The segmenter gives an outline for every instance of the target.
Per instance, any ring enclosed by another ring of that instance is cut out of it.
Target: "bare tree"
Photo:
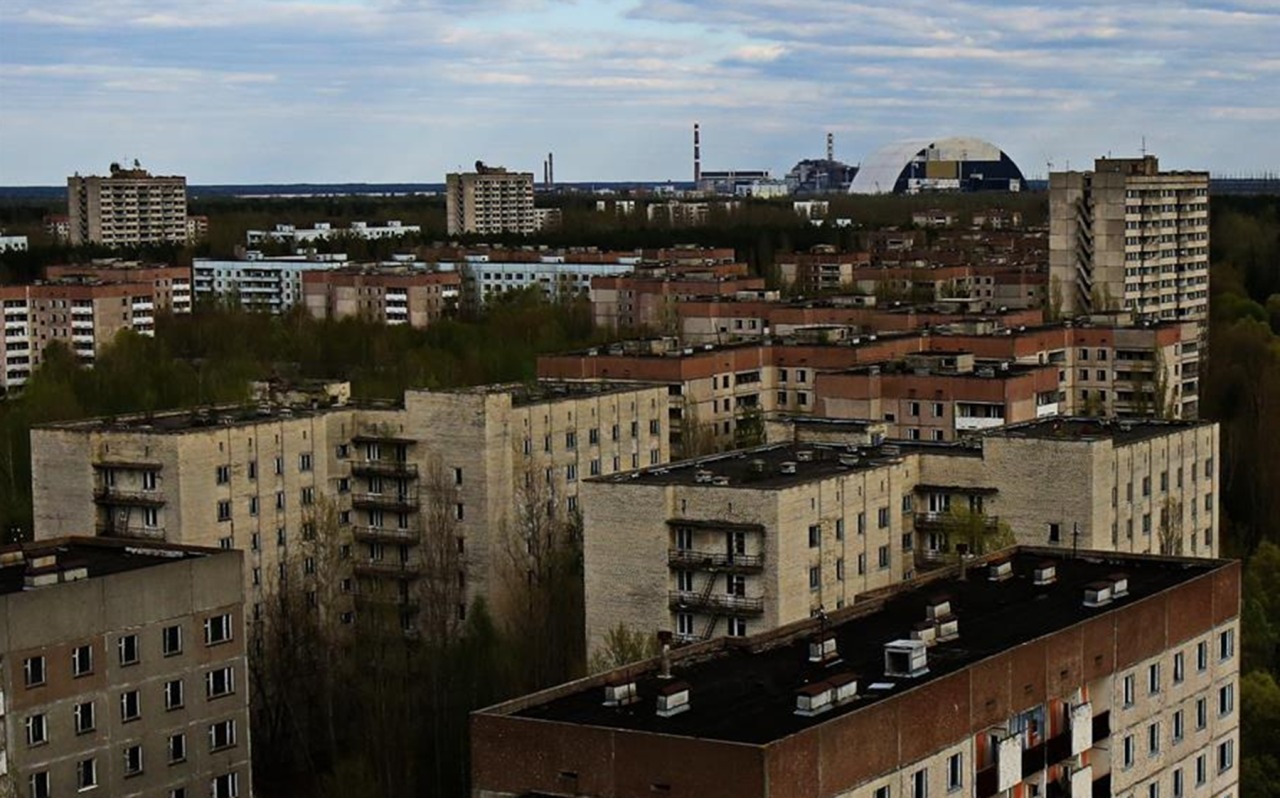
[[[1159,553],[1163,555],[1181,555],[1183,551],[1184,530],[1183,507],[1181,500],[1173,497],[1167,497],[1160,510],[1158,534]]]
[[[421,530],[419,545],[423,572],[418,582],[417,596],[419,600],[418,627],[426,644],[433,646],[443,645],[457,638],[461,623],[458,608],[463,601],[465,577],[456,514],[456,490],[439,457],[435,456],[430,460],[420,478],[421,490],[420,518]]]
[[[588,672],[597,673],[657,656],[661,648],[656,635],[638,630],[632,630],[622,623],[607,632],[604,645],[592,652],[588,665]]]

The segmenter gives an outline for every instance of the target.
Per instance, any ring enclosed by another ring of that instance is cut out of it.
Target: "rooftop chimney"
[[[1083,603],[1085,607],[1095,608],[1104,606],[1110,603],[1112,599],[1112,593],[1113,583],[1108,581],[1100,581],[1091,583],[1085,586]]]
[[[628,677],[619,677],[606,682],[604,690],[604,706],[619,707],[628,705],[637,702],[639,698],[636,682]]]
[[[1113,573],[1108,578],[1112,585],[1111,594],[1112,598],[1120,598],[1128,595],[1128,579],[1126,574],[1120,573]]]
[[[917,678],[928,673],[927,658],[927,645],[924,641],[901,639],[886,644],[884,651],[885,675],[892,677]]]
[[[809,642],[809,661],[813,663],[826,663],[838,658],[838,649],[836,637],[833,633],[826,633],[812,637]]]
[[[988,567],[988,579],[991,581],[1004,581],[1013,577],[1012,563],[1008,560],[1001,560],[1003,561],[993,562]]]
[[[670,717],[690,710],[690,688],[688,684],[680,681],[675,681],[658,688],[656,714],[660,717]]]
[[[1052,562],[1045,561],[1034,568],[1034,584],[1038,586],[1044,586],[1056,582],[1056,565]]]
[[[658,634],[661,652],[659,679],[666,680],[671,679],[671,668],[670,653],[671,631],[661,630]]]

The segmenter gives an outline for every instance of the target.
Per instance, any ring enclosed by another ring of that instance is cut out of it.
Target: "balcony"
[[[759,572],[763,566],[763,554],[720,553],[685,549],[669,549],[669,563],[672,567],[735,572]]]
[[[393,595],[374,591],[356,591],[352,596],[357,608],[370,608],[387,610],[391,609],[417,611],[419,604],[409,596],[397,594]]]
[[[362,476],[373,476],[408,479],[416,479],[418,475],[418,468],[416,464],[402,461],[380,459],[376,460],[365,459],[351,461],[351,471],[353,475]]]
[[[417,579],[420,575],[420,568],[418,564],[386,560],[370,560],[354,563],[353,569],[356,575],[361,576],[406,579]]]
[[[357,525],[352,527],[354,539],[361,542],[381,542],[399,544],[416,544],[420,542],[420,533],[414,529],[403,529],[361,525]]]
[[[763,598],[732,595],[721,593],[705,594],[693,591],[670,591],[669,600],[671,609],[684,609],[689,608],[736,614],[761,614],[763,610]]]
[[[416,496],[400,493],[391,494],[371,493],[352,493],[352,506],[359,509],[379,509],[400,512],[416,511],[420,503]]]
[[[145,526],[141,524],[122,523],[106,521],[98,521],[95,528],[95,532],[99,536],[118,538],[132,538],[152,540],[165,540],[165,527]]]
[[[949,525],[953,519],[948,512],[923,512],[914,514],[913,524],[915,532],[928,533],[937,533],[946,534],[949,530]],[[983,516],[983,522],[986,532],[993,533],[998,532],[999,522],[998,517],[990,516]]]
[[[133,490],[120,488],[112,485],[96,485],[93,494],[95,503],[106,505],[129,505],[158,507],[165,504],[164,493],[158,490]]]
[[[1110,727],[1110,711],[1105,711],[1095,716],[1092,720],[1092,740],[1095,747],[1110,737],[1111,732]]]

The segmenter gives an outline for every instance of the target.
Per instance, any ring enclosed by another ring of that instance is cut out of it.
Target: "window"
[[[247,464],[247,476],[249,480],[256,480],[257,476],[257,465],[256,460],[250,460]]]
[[[156,491],[158,483],[157,478],[157,472],[153,471],[144,471],[142,474],[142,489],[145,491]]]
[[[864,512],[859,511],[856,518],[856,530],[858,535],[862,535],[865,534],[866,528],[866,520]]]
[[[168,756],[169,763],[173,764],[185,761],[186,757],[186,745],[185,734],[180,733],[169,736],[167,744]]]
[[[888,507],[883,507],[878,509],[878,527],[882,529],[887,528],[890,523],[890,513]]]
[[[877,788],[874,793],[874,798],[891,798],[891,789],[890,785],[884,785]]]
[[[94,705],[92,701],[77,704],[74,708],[73,714],[75,729],[77,734],[81,734],[93,731],[96,727]]]
[[[217,503],[217,522],[228,522],[231,518],[231,504],[230,500],[219,500]]]
[[[1174,654],[1173,665],[1173,682],[1177,685],[1185,680],[1185,657],[1183,652],[1180,651]]]
[[[205,674],[206,688],[206,696],[210,699],[229,695],[234,692],[234,672],[232,667],[228,667],[212,670]]]
[[[78,646],[73,652],[72,657],[72,666],[73,676],[79,677],[93,673],[93,663],[92,648],[90,645]]]
[[[29,798],[50,798],[51,793],[50,788],[50,779],[47,770],[30,774],[28,781],[29,791]]]
[[[821,584],[821,570],[820,566],[814,566],[809,568],[809,586],[810,590],[816,590],[820,588]]]
[[[1180,709],[1175,711],[1172,717],[1172,740],[1175,745],[1183,739],[1185,735],[1185,730],[1184,711]]]
[[[836,579],[842,582],[845,578],[844,559],[839,557],[836,561]]]
[[[890,565],[890,553],[888,545],[881,545],[878,550],[878,567],[881,569],[887,569]]]
[[[123,692],[120,697],[121,707],[121,722],[128,722],[136,720],[140,718],[140,698],[137,690]]]
[[[866,553],[859,553],[857,559],[857,573],[863,576],[866,572]]]
[[[1232,712],[1234,704],[1234,688],[1232,684],[1228,684],[1219,688],[1218,700],[1219,706],[1219,717],[1228,715]]]
[[[821,526],[817,524],[813,524],[808,527],[808,544],[810,548],[815,548],[819,546],[821,541]]]
[[[1220,743],[1217,748],[1217,763],[1219,774],[1232,769],[1234,761],[1234,740],[1227,740]]]
[[[1229,659],[1233,656],[1234,648],[1234,630],[1229,629],[1219,633],[1219,658],[1221,662]]]
[[[76,765],[76,786],[78,791],[82,791],[92,789],[97,786],[96,758],[90,758],[78,761]]]
[[[1123,691],[1123,699],[1122,706],[1129,707],[1133,705],[1135,701],[1135,681],[1133,673],[1124,676],[1122,683]]]
[[[843,517],[835,521],[835,534],[836,540],[844,540],[844,530],[845,526]]]
[[[282,475],[284,470],[284,464],[283,457],[277,455],[274,459],[274,473],[277,475]]]
[[[1160,723],[1158,721],[1148,724],[1148,755],[1153,757],[1159,754],[1160,748]]]
[[[944,408],[942,403],[936,403],[936,402],[932,404],[933,417],[937,418],[941,418],[944,412]]]
[[[177,655],[182,653],[182,629],[180,625],[169,626],[164,628],[162,634],[162,649],[163,655],[167,657]]]
[[[230,480],[230,465],[218,465],[216,468],[216,484],[221,485],[228,484]]]
[[[1199,672],[1205,672],[1208,667],[1208,645],[1207,641],[1200,641],[1197,645],[1197,667]]]
[[[259,512],[259,499],[256,495],[249,498],[248,505],[248,511],[250,516],[257,516]]]
[[[312,453],[301,453],[299,456],[299,471],[304,472],[308,472],[313,470],[313,457]]]
[[[1197,755],[1195,764],[1196,772],[1196,786],[1202,786],[1207,780],[1207,757],[1204,753]]]
[[[1160,793],[1159,789],[1160,785],[1158,781],[1153,781],[1148,784],[1147,791],[1147,798],[1159,798]]]
[[[915,401],[911,401],[909,404],[909,415],[913,417],[918,417],[920,414],[920,406],[919,402]]]
[[[1123,768],[1127,769],[1133,766],[1135,757],[1134,742],[1132,735],[1126,735],[1123,740],[1122,753],[1122,764]]]
[[[47,722],[44,714],[38,713],[27,717],[25,722],[26,736],[28,746],[35,746],[43,744],[48,741],[47,730]]]
[[[184,685],[182,679],[167,681],[164,687],[164,697],[166,710],[170,710],[181,708],[184,704]]]
[[[1196,730],[1204,730],[1207,726],[1207,700],[1202,697],[1196,700]]]
[[[1148,690],[1149,694],[1158,694],[1161,688],[1160,669],[1159,663],[1153,663],[1149,665],[1148,682]]]
[[[927,798],[928,792],[928,771],[922,768],[911,774],[910,787],[911,798]]]
[[[693,614],[688,613],[677,613],[676,619],[677,633],[686,636],[694,634]]]
[[[1172,791],[1174,798],[1183,798],[1185,789],[1183,772],[1181,768],[1176,768],[1173,773],[1172,784]]]
[[[952,755],[948,758],[947,769],[947,788],[949,792],[963,788],[963,753],[957,753]]]
[[[204,623],[205,644],[209,646],[225,642],[232,639],[231,615],[229,613],[207,618]]]
[[[745,619],[737,617],[730,617],[728,620],[728,636],[735,637],[743,637],[747,635],[747,624]]]
[[[214,778],[211,783],[212,798],[238,798],[239,794],[238,783],[238,773],[233,772],[226,774],[220,775]]]
[[[236,728],[234,718],[209,725],[210,751],[216,751],[236,746]]]
[[[565,443],[566,449],[571,450],[576,449],[576,431],[570,431],[565,433]]]
[[[1048,538],[1050,543],[1056,543],[1061,541],[1061,527],[1060,523],[1054,522],[1048,524]]]
[[[134,745],[124,748],[124,777],[129,777],[141,774],[143,770],[142,759],[142,749],[141,745]]]
[[[124,635],[118,639],[118,651],[120,664],[123,666],[137,664],[139,660],[139,653],[138,638],[136,634]]]
[[[41,655],[24,659],[24,681],[27,688],[39,686],[44,684],[46,680],[46,675],[45,658]]]

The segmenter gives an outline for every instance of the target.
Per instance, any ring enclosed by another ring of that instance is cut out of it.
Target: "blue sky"
[[[1280,0],[1059,0],[1054,4],[1006,0],[196,0],[0,0],[0,184],[58,184],[71,172],[102,173],[110,161],[137,158],[155,172],[185,174],[195,183],[336,181],[431,182],[477,159],[540,173],[546,151],[554,151],[560,181],[690,178],[690,125],[702,123],[704,168],[768,168],[781,175],[799,158],[821,156],[827,130],[836,134],[836,156],[853,164],[893,139],[973,135],[998,143],[1030,174],[1089,163],[1097,155],[1137,153],[1143,140],[1167,167],[1232,172],[1280,168]]]

